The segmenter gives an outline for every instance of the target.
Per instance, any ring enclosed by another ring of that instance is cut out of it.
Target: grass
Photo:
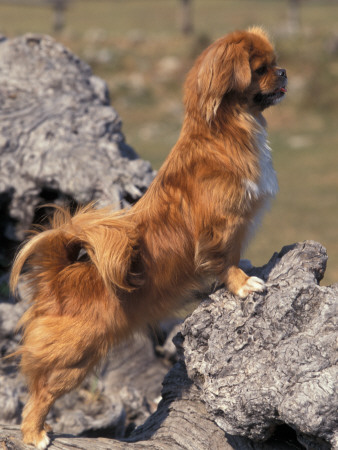
[[[192,36],[182,36],[177,27],[178,0],[80,0],[72,2],[66,14],[66,28],[55,37],[92,66],[94,73],[108,81],[112,104],[122,117],[127,140],[143,158],[150,160],[155,168],[159,167],[179,136],[183,113],[181,99],[185,75],[197,54],[212,40],[235,28],[243,28],[253,24],[262,24],[274,38],[281,66],[288,68],[289,92],[283,103],[267,111],[269,134],[281,191],[246,254],[256,264],[261,264],[284,245],[307,239],[314,239],[326,246],[330,258],[324,282],[328,284],[338,280],[338,248],[337,241],[338,219],[337,197],[338,191],[337,162],[338,137],[337,120],[338,88],[338,39],[335,34],[338,11],[338,4],[329,0],[302,2],[302,28],[297,34],[287,33],[288,2],[279,0],[194,0],[194,14],[195,32]],[[20,6],[0,3],[0,33],[10,37],[27,32],[51,33],[52,13],[48,7]]]

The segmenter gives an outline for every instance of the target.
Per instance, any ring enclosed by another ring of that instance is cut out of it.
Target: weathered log
[[[107,86],[105,82],[92,74],[90,67],[50,37],[30,34],[18,38],[0,41],[0,233],[11,239],[21,240],[27,230],[36,219],[38,205],[53,202],[87,203],[94,200],[101,204],[114,204],[118,207],[126,206],[135,201],[143,194],[153,178],[153,172],[149,163],[137,157],[136,153],[126,143],[121,130],[121,121],[116,111],[110,106]]]
[[[219,427],[230,434],[242,435],[255,440],[264,440],[270,437],[278,425],[285,424],[295,430],[301,443],[309,442],[308,448],[329,448],[326,443],[330,443],[335,449],[338,444],[337,414],[338,395],[337,386],[338,374],[336,341],[337,337],[337,311],[338,285],[322,288],[318,284],[324,273],[326,261],[326,252],[318,243],[307,242],[283,248],[279,254],[275,254],[266,266],[249,271],[251,275],[256,274],[267,281],[267,292],[263,295],[255,294],[242,303],[225,291],[220,291],[210,297],[209,301],[203,303],[185,322],[182,329],[182,349],[189,377],[200,390],[201,399]]]
[[[276,450],[300,448],[323,450],[338,448],[337,433],[337,353],[336,349],[338,284],[323,288],[318,284],[324,273],[327,259],[326,252],[320,244],[310,241],[283,248],[263,268],[252,268],[249,272],[267,280],[267,291],[262,294],[251,294],[244,302],[222,289],[212,294],[187,318],[175,339],[181,360],[169,371],[163,382],[162,399],[156,412],[126,440],[93,439],[56,435],[50,449],[71,448],[101,448],[199,449]],[[6,426],[0,433],[0,441],[9,448],[20,448],[18,427]]]

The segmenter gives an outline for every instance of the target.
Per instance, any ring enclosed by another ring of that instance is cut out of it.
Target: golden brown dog
[[[32,304],[19,323],[24,332],[22,345],[16,354],[21,355],[21,369],[27,378],[30,394],[29,400],[23,411],[22,429],[24,441],[44,450],[49,442],[45,422],[46,415],[56,399],[76,387],[107,353],[110,347],[137,330],[155,322],[177,307],[189,294],[207,280],[216,280],[225,284],[231,292],[243,298],[251,292],[264,290],[264,282],[256,277],[249,277],[238,267],[241,251],[249,233],[268,200],[277,190],[277,182],[266,137],[263,109],[278,102],[285,95],[287,82],[286,71],[277,67],[273,48],[264,32],[258,27],[246,31],[237,31],[218,40],[202,53],[188,75],[185,86],[185,117],[180,137],[146,194],[128,211],[115,212],[105,209],[83,208],[73,217],[64,210],[57,210],[51,228],[33,236],[19,252],[13,267],[11,283],[14,290],[23,266],[27,261],[27,275],[32,293]]]

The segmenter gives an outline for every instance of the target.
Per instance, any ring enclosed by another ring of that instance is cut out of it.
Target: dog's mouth
[[[276,97],[279,98],[283,98],[286,93],[287,93],[287,89],[286,86],[281,86],[283,87],[280,87],[276,89],[275,90],[271,95]]]
[[[282,87],[278,88],[273,92],[277,93],[280,93],[284,95],[287,91],[286,85],[285,87]]]
[[[255,95],[254,100],[255,103],[259,105],[262,109],[264,109],[269,106],[273,105],[281,101],[287,92],[286,84],[277,88],[273,91],[269,93],[265,93],[261,92]]]

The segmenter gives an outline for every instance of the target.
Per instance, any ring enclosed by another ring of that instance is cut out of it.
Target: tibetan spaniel
[[[30,395],[23,412],[22,430],[24,441],[42,450],[50,444],[45,419],[55,400],[79,385],[88,373],[105,357],[112,346],[134,333],[166,316],[206,282],[224,283],[230,292],[242,298],[252,293],[264,291],[264,281],[256,277],[250,277],[239,268],[241,251],[270,198],[275,195],[278,187],[262,114],[264,109],[279,102],[286,93],[287,78],[285,70],[277,66],[274,50],[265,32],[257,26],[246,31],[236,31],[217,40],[200,55],[187,76],[184,93],[185,115],[179,139],[144,196],[131,209],[114,212],[110,209],[96,209],[91,205],[80,209],[73,215],[61,208],[56,210],[50,226],[34,234],[16,256],[11,276],[11,287],[15,291],[22,268],[30,290],[32,303],[19,322],[23,335],[22,344],[15,354],[21,357],[20,367],[27,380]]]

